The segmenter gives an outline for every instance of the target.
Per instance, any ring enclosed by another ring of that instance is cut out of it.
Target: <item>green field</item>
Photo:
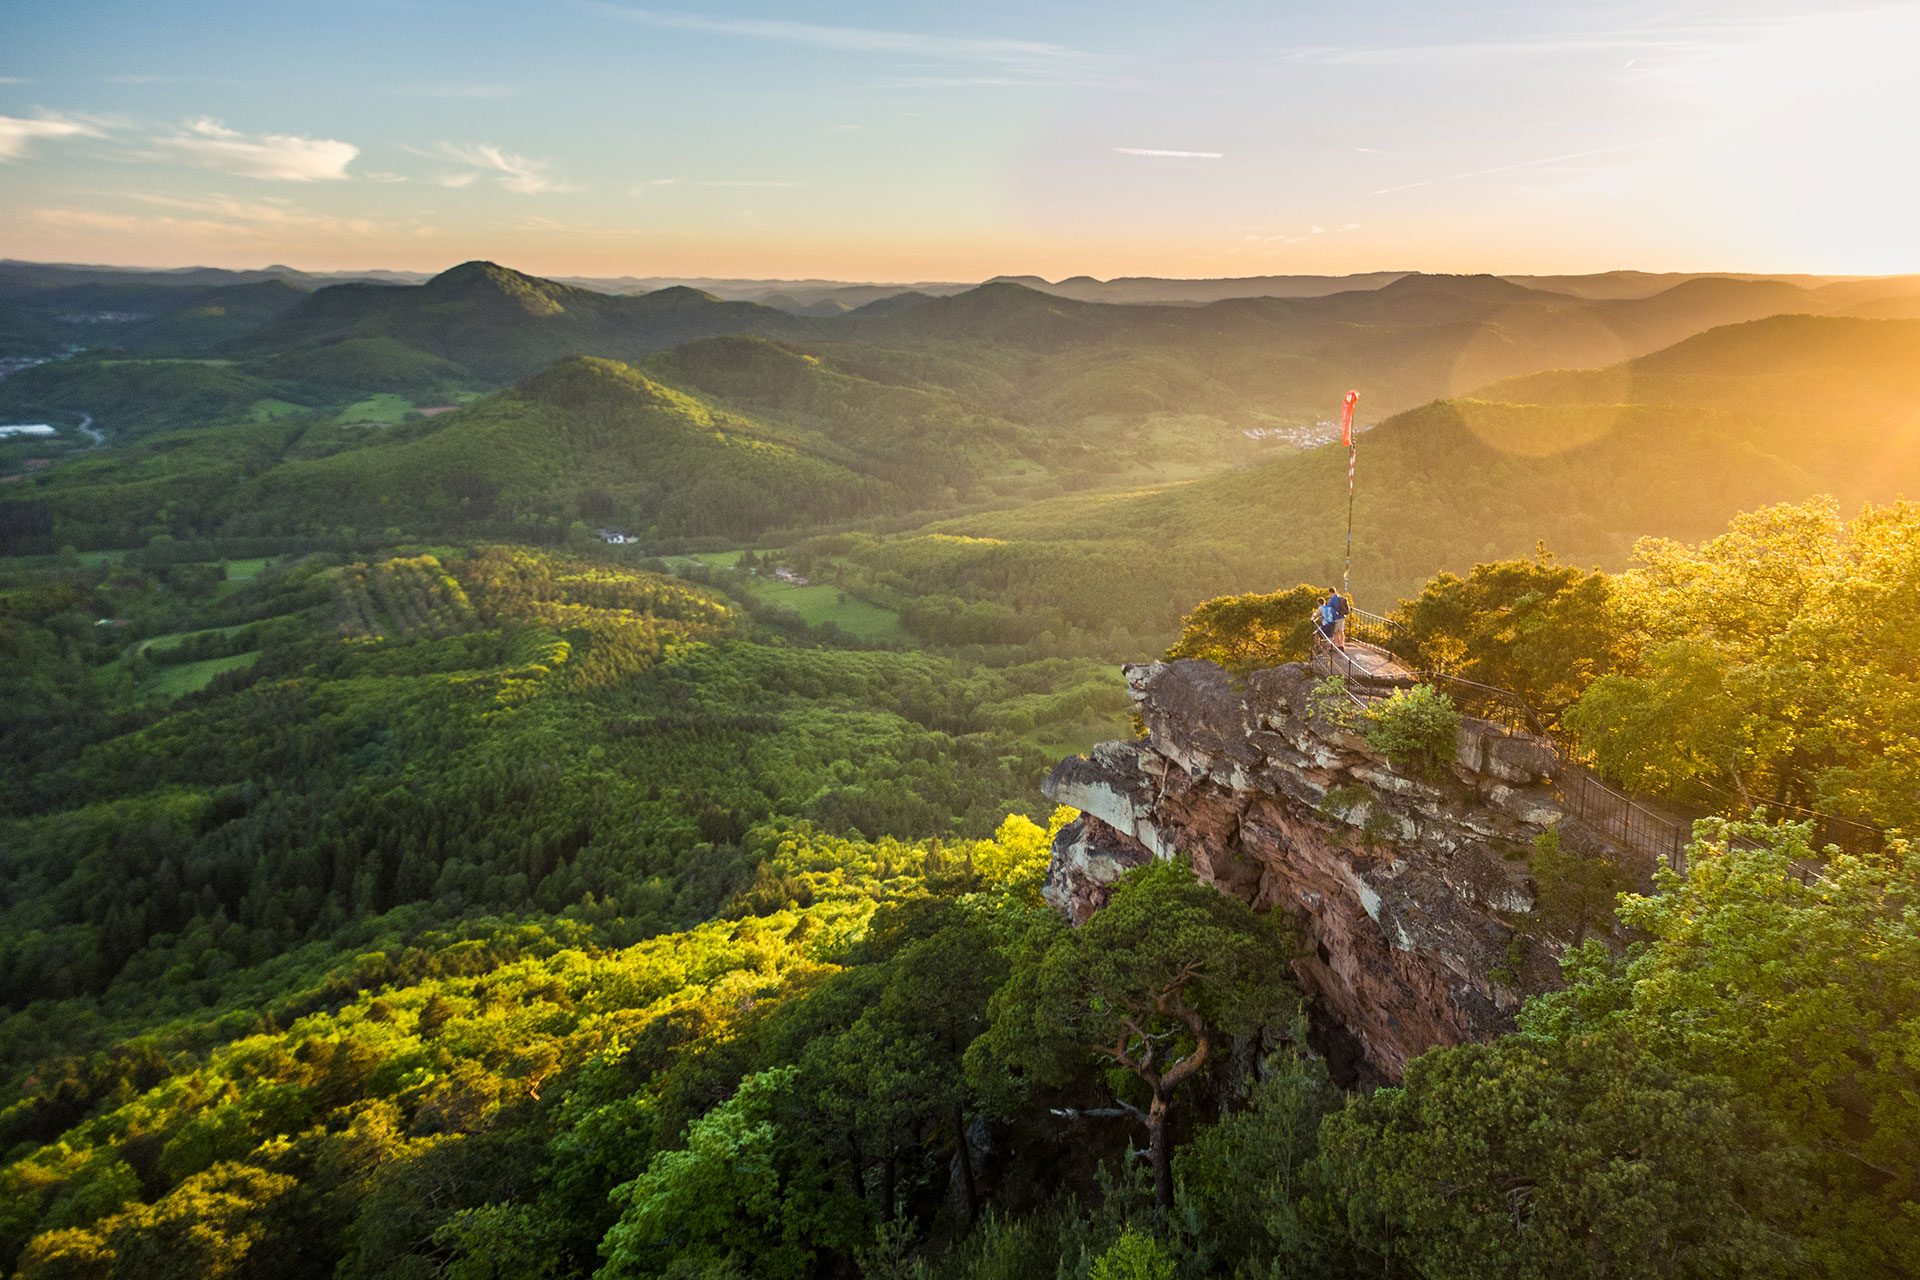
[[[1091,720],[1078,725],[1065,726],[1067,732],[1033,739],[1038,749],[1048,756],[1054,758],[1088,754],[1099,743],[1128,739],[1134,735],[1130,717],[1117,717],[1110,720]]]
[[[842,594],[840,587],[828,584],[797,586],[777,582],[767,578],[754,578],[749,586],[756,598],[791,609],[812,627],[831,622],[847,633],[864,639],[890,641],[903,639],[897,613]]]
[[[226,672],[250,666],[260,657],[258,651],[159,668],[139,687],[145,696],[173,698],[203,690],[215,677]]]
[[[208,367],[231,367],[239,363],[233,359],[219,358],[154,357],[150,358],[116,359],[103,359],[96,362],[102,367],[110,367],[130,365],[198,365]]]
[[[748,588],[757,599],[793,610],[811,627],[831,622],[847,633],[868,640],[893,641],[906,638],[895,612],[843,594],[840,587],[830,584],[790,585],[763,575],[748,579]],[[665,562],[675,572],[694,563],[716,570],[733,569],[745,551],[734,550],[665,557]]]
[[[220,594],[225,595],[241,588],[249,582],[271,561],[270,557],[251,558],[225,561],[226,579],[220,585]]]
[[[414,403],[408,397],[393,393],[380,393],[365,398],[348,405],[335,416],[336,421],[342,423],[381,423],[390,425],[400,423],[414,408]]]
[[[198,636],[214,634],[227,635],[233,634],[244,629],[247,624],[243,623],[230,626],[189,631],[174,632],[154,636],[138,642],[133,647],[133,652],[143,652],[156,646],[166,649]]]
[[[247,418],[253,422],[265,422],[278,420],[307,411],[305,407],[285,400],[270,397],[257,400],[249,407]]]

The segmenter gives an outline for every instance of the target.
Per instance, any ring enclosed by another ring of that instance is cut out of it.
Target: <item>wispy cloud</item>
[[[0,116],[0,164],[26,155],[30,143],[35,140],[74,137],[103,137],[100,130],[86,123],[63,117],[23,118]]]
[[[217,77],[193,75],[159,74],[125,74],[106,77],[104,83],[119,85],[144,86],[155,85],[216,84],[238,84],[243,82],[227,77]]]
[[[785,189],[804,187],[807,183],[790,180],[739,179],[700,179],[690,180],[677,177],[664,177],[636,183],[629,190],[630,195],[643,196],[658,188],[680,186],[710,188]]]
[[[1307,242],[1314,237],[1332,234],[1337,235],[1360,228],[1359,222],[1348,222],[1331,230],[1326,226],[1314,223],[1303,230],[1284,231],[1269,235],[1250,234],[1243,236],[1246,242],[1269,246],[1267,252],[1272,253],[1278,248]]]
[[[1017,74],[980,75],[931,75],[905,76],[857,86],[868,91],[889,91],[923,89],[959,89],[983,87],[1033,88],[1088,87],[1112,88],[1125,83],[1115,77],[1093,74],[1070,73],[1063,68],[1042,67]]]
[[[305,181],[346,179],[348,165],[359,153],[358,147],[344,141],[279,134],[243,134],[207,117],[190,122],[182,132],[156,140],[161,152],[196,166],[264,180]]]
[[[518,95],[521,91],[518,86],[503,84],[481,83],[444,83],[433,85],[417,85],[404,88],[398,91],[407,96],[446,99],[499,99]]]
[[[1674,21],[1654,21],[1481,39],[1394,44],[1292,46],[1274,51],[1283,62],[1340,66],[1437,67],[1564,58],[1592,61],[1600,54],[1624,59],[1627,67],[1642,59],[1686,60],[1724,55],[1730,47],[1776,37],[1805,21],[1808,5],[1790,0],[1762,1],[1734,6],[1679,6]],[[1884,0],[1825,0],[1824,10],[1875,13],[1899,7]]]
[[[218,195],[201,198],[176,198],[129,192],[130,199],[172,211],[155,215],[66,208],[44,208],[35,211],[34,218],[43,225],[112,232],[159,231],[231,238],[262,239],[285,234],[304,236],[321,235],[362,238],[374,235],[379,229],[369,220],[335,217],[306,210],[284,200],[240,200]]]
[[[124,233],[159,228],[205,234],[228,233],[232,230],[231,224],[211,219],[184,219],[162,216],[147,216],[61,208],[46,208],[33,211],[36,223],[57,228],[118,233]]]
[[[1415,67],[1535,59],[1558,56],[1589,56],[1601,53],[1641,55],[1703,51],[1714,43],[1706,31],[1676,30],[1598,33],[1577,36],[1370,46],[1301,46],[1278,51],[1283,62],[1337,66]]]
[[[1441,182],[1460,181],[1514,171],[1551,165],[1603,155],[1633,150],[1671,140],[1671,136],[1552,156],[1400,184],[1375,190],[1372,194],[1381,195],[1432,185]]]
[[[129,198],[151,205],[217,217],[233,223],[257,228],[361,236],[373,234],[376,228],[372,222],[359,218],[343,218],[307,210],[286,199],[274,197],[245,200],[218,194],[201,197],[177,197],[131,192]]]
[[[498,185],[509,191],[528,195],[551,192],[564,192],[572,189],[569,184],[548,174],[551,161],[530,159],[490,143],[463,145],[443,143],[440,148],[441,155],[467,165],[480,172],[498,174]],[[440,180],[443,186],[466,186],[473,178],[454,175]]]
[[[1046,64],[1069,64],[1088,59],[1088,53],[1054,43],[1016,39],[966,36],[829,25],[778,19],[734,18],[597,3],[593,7],[611,16],[648,26],[786,43],[839,51],[1035,67]]]
[[[25,78],[10,76],[0,76],[0,85],[23,85],[35,82]]]
[[[1117,154],[1131,156],[1194,159],[1224,159],[1224,153],[1217,152],[1116,146],[1111,149]]]

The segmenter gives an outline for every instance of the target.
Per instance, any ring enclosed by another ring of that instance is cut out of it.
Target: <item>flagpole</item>
[[[1351,390],[1345,395],[1342,423],[1344,441],[1349,449],[1349,499],[1342,595],[1348,600],[1351,608],[1351,572],[1352,538],[1357,448],[1352,429],[1352,419],[1359,392]]]
[[[1346,537],[1345,563],[1342,594],[1351,600],[1351,564],[1354,494],[1354,482],[1357,447],[1349,445],[1349,504]]]

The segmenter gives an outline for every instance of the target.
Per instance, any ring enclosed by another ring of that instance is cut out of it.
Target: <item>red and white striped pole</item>
[[[1351,562],[1355,472],[1357,452],[1353,432],[1353,414],[1359,395],[1358,390],[1350,390],[1345,394],[1342,418],[1342,441],[1349,451],[1349,504],[1347,528],[1345,567],[1342,592],[1351,606]]]

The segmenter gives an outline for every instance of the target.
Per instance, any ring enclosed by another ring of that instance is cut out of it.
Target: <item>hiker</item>
[[[1343,651],[1346,644],[1347,619],[1351,609],[1346,598],[1336,589],[1331,591],[1327,600],[1322,606],[1323,617],[1329,621],[1328,631],[1330,642]]]
[[[1315,635],[1331,644],[1333,635],[1334,623],[1332,611],[1328,603],[1324,602],[1314,607],[1311,614]]]

